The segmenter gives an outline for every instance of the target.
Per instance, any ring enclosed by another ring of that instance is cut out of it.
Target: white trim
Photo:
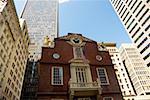
[[[52,72],[51,79],[51,84],[54,85],[63,85],[63,67],[53,66],[52,67],[51,74]],[[54,68],[60,68],[58,69],[62,71],[61,81],[61,84],[54,84],[53,79],[54,72]]]
[[[76,70],[76,80],[78,83],[87,83],[88,82],[88,78],[87,78],[87,68],[84,67],[77,67],[75,69]],[[84,75],[82,76],[81,73]],[[79,81],[81,81],[79,82]],[[80,79],[80,80],[79,80]]]
[[[96,67],[98,77],[101,82],[98,69],[103,69],[104,71],[104,72],[106,79],[107,83],[101,83],[101,85],[109,85],[110,84],[109,81],[106,70],[107,69],[98,67],[97,69]]]
[[[103,100],[111,98],[111,100],[113,100],[113,97],[104,97]]]

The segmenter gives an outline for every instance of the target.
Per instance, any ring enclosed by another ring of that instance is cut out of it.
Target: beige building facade
[[[149,68],[145,67],[146,65],[140,55],[136,48],[137,47],[133,44],[122,44],[120,48],[119,47],[119,51],[120,55],[125,67],[126,68],[132,84],[134,89],[137,96],[136,95],[135,100],[149,100],[150,96],[150,73]]]
[[[27,60],[28,56],[28,51],[29,39],[27,31],[27,28],[25,20],[21,19],[19,20],[17,16],[13,0],[1,0],[0,3],[0,99],[5,100],[20,100],[20,98],[22,87],[26,65]]]
[[[126,100],[130,100],[134,99],[135,94],[136,95],[135,93],[129,77],[125,67],[121,59],[118,48],[117,49],[116,43],[103,43],[103,44],[107,49],[108,50],[112,60],[112,62],[114,65],[114,67],[117,78],[122,94],[124,99]]]
[[[34,59],[36,61],[40,59],[41,55],[41,48],[43,45],[44,37],[47,36],[49,37],[51,41],[58,37],[58,21],[59,11],[58,7],[59,3],[59,0],[26,0],[26,2],[23,10],[20,17],[25,19],[27,23],[29,36],[31,41],[29,47],[29,57],[30,59]]]

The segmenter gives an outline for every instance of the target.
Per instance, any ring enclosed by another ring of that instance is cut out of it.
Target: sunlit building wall
[[[122,94],[124,99],[127,100],[129,99],[132,100],[136,94],[135,93],[132,85],[127,72],[125,67],[121,59],[118,48],[117,49],[116,43],[103,43],[103,44],[107,49],[108,50],[112,60],[112,62],[114,65],[114,67],[117,78]]]
[[[27,1],[21,15],[21,17],[25,19],[27,23],[29,34],[30,40],[29,51],[30,53],[29,58],[33,58],[34,60],[38,60],[40,58],[41,52],[41,48],[43,45],[43,41],[45,36],[48,36],[51,40],[51,41],[58,36],[58,0],[27,0]]]
[[[24,19],[18,19],[13,1],[14,0],[1,0],[0,3],[0,100],[20,100],[20,97],[23,83],[24,75],[26,67],[26,64],[28,56],[28,52],[29,38],[28,36],[26,24]]]
[[[150,0],[110,0],[111,3],[116,13],[120,19],[126,30],[133,43],[135,44],[137,48],[140,53],[141,56],[144,60],[147,66],[150,67]]]
[[[150,73],[149,68],[145,67],[146,66],[143,59],[141,57],[134,44],[122,44],[119,50],[120,55],[124,65],[126,68],[128,72],[129,76],[131,80],[131,82],[135,91],[138,97],[139,96],[143,96],[143,97],[149,96],[150,99]],[[139,100],[145,100],[144,98],[142,99]],[[147,98],[146,100],[148,100]]]

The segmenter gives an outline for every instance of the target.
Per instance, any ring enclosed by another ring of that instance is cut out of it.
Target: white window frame
[[[63,85],[63,67],[53,66],[52,69],[52,77],[51,80],[52,78],[51,83],[53,85]],[[61,84],[55,84],[54,81],[53,77],[54,75],[54,68],[60,68],[58,69],[62,71],[61,81]]]
[[[75,71],[76,69],[76,79],[78,83],[86,83],[88,82],[87,69],[86,67],[76,67]],[[81,81],[83,82],[79,82],[79,79],[83,80]],[[81,73],[83,73],[83,78],[81,74]],[[78,71],[78,69],[79,69],[79,70]],[[82,70],[84,71],[81,71]],[[80,75],[79,76],[79,74],[80,74]],[[82,77],[79,77],[80,76]],[[83,81],[84,79],[84,82]]]
[[[97,70],[102,69],[104,70],[104,72],[106,79],[107,83],[101,83],[101,85],[109,85],[110,84],[108,78],[107,73],[105,68],[96,68],[97,72],[98,78],[100,81],[101,82],[99,74],[99,71]]]
[[[111,100],[114,100],[113,97],[104,97],[103,100],[105,100],[111,98]]]

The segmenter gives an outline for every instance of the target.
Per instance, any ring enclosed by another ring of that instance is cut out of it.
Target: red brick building
[[[42,50],[42,58],[41,58],[38,70],[39,76],[38,92],[37,94],[38,100],[122,100],[122,96],[119,87],[115,74],[110,56],[107,50],[102,46],[100,47],[101,49],[99,50],[96,42],[83,36],[80,34],[67,33],[69,34],[67,36],[63,36],[55,39],[53,47],[43,47]]]

